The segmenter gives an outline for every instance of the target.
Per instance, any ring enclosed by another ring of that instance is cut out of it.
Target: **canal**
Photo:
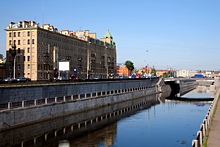
[[[147,147],[190,147],[193,139],[196,139],[196,134],[210,106],[210,102],[204,101],[177,101],[167,100],[160,95],[153,95],[143,98],[139,98],[132,101],[114,105],[99,111],[105,112],[104,116],[93,119],[90,122],[86,121],[82,121],[78,123],[73,120],[76,118],[89,116],[90,112],[82,114],[77,114],[77,116],[70,116],[51,121],[42,122],[42,123],[0,132],[0,137],[1,139],[0,146],[26,146],[65,147],[67,146],[72,147]],[[194,90],[182,96],[182,97],[193,98],[205,98],[210,97],[209,89],[201,90],[197,88]],[[114,113],[110,112],[108,113],[111,109]]]

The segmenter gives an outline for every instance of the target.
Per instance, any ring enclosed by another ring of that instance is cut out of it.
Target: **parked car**
[[[65,78],[67,77],[60,76],[56,79],[62,81],[66,81],[70,79]]]
[[[9,77],[4,79],[5,83],[13,83],[17,82],[17,79],[14,79]]]
[[[16,81],[20,82],[24,82],[31,81],[31,79],[29,78],[24,77],[20,77],[16,79],[18,80]]]

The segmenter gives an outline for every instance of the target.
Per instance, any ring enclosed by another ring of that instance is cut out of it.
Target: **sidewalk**
[[[220,100],[219,100],[216,106],[217,110],[216,108],[216,114],[215,112],[214,117],[212,121],[210,126],[210,130],[208,139],[207,143],[207,147],[219,147],[220,145]]]

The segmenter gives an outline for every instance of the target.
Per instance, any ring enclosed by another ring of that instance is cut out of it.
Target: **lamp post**
[[[105,61],[106,73],[106,77],[108,80],[108,71],[109,73],[108,68],[108,62],[107,51],[108,47],[106,45],[105,50],[105,58],[106,60]]]
[[[15,55],[14,58],[14,66],[13,75],[13,79],[15,79],[15,65],[16,57],[22,55],[22,53],[19,53]]]
[[[91,78],[90,77],[89,74],[90,76],[90,68],[91,70],[90,63],[91,63],[90,58],[90,48],[91,42],[89,42],[87,48],[87,79]]]
[[[147,69],[146,67],[147,72],[146,73],[148,78],[148,63],[147,65]],[[148,52],[148,50],[145,51]],[[146,62],[147,64],[147,59]]]

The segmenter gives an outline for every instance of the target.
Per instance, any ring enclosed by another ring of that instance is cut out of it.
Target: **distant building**
[[[147,68],[145,67],[141,68],[140,67],[137,71],[137,73],[141,74],[145,73],[143,74],[149,73],[148,71],[147,73]],[[149,67],[148,70],[149,71]]]
[[[129,71],[127,67],[123,64],[117,64],[117,76],[129,76]]]
[[[103,38],[97,39],[96,37],[96,33],[91,33],[87,30],[83,31],[77,31],[75,32],[67,30],[62,30],[59,34],[58,29],[49,24],[43,24],[41,28],[36,22],[32,21],[20,21],[17,24],[12,21],[6,29],[6,54],[7,60],[6,65],[6,70],[7,76],[12,77],[14,73],[13,69],[14,65],[14,58],[15,60],[15,77],[24,76],[33,80],[46,80],[52,78],[59,68],[59,62],[66,61],[66,66],[67,71],[59,71],[59,74],[65,75],[68,79],[69,74],[76,73],[78,78],[107,78],[109,74],[116,74],[116,45],[111,34],[108,30]]]
[[[199,72],[195,70],[177,70],[176,73],[176,77],[188,77],[188,78],[192,77]]]
[[[147,71],[147,68],[145,67],[141,68],[140,67],[137,71],[138,74],[142,75],[146,75]]]
[[[167,73],[169,71],[167,70],[156,70],[156,73],[158,77],[162,77],[164,73]]]
[[[203,73],[204,76],[209,78],[213,78],[218,75],[219,72],[211,71],[207,71]]]
[[[140,74],[141,77],[149,77],[147,76],[151,75],[152,71],[153,68],[149,67],[141,67],[143,68],[139,68],[137,71],[137,74]]]

